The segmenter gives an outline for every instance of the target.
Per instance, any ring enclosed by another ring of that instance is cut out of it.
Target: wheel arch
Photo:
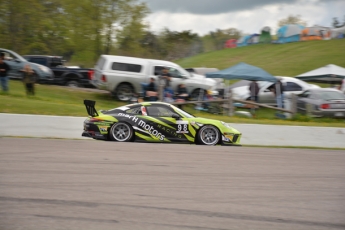
[[[222,133],[220,129],[216,125],[212,124],[203,124],[203,126],[199,127],[199,128],[196,132],[194,139],[194,143],[198,145],[199,143],[200,145],[198,138],[198,136],[202,127],[208,125],[214,126],[218,131],[220,136],[219,141],[215,144],[222,144]]]

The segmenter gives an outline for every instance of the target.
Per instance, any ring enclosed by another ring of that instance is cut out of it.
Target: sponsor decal
[[[109,126],[99,126],[99,130],[102,132],[107,132],[107,130]]]
[[[161,134],[163,133],[161,133],[152,126],[144,121],[135,116],[131,116],[127,114],[120,113],[116,115],[119,116],[125,117],[132,120],[138,127],[141,127],[150,134],[154,136],[160,140],[163,141],[165,137],[166,136]]]
[[[177,123],[176,121],[177,126],[176,133],[182,133],[184,134],[189,133],[188,128],[188,121],[177,120]]]

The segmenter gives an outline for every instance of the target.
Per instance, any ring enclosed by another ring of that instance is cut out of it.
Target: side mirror
[[[17,59],[14,59],[15,62],[20,63],[21,61]]]
[[[263,91],[265,92],[271,92],[271,90],[267,89],[265,90]]]
[[[177,120],[181,119],[180,118],[180,116],[178,114],[174,113],[170,116],[173,118]]]

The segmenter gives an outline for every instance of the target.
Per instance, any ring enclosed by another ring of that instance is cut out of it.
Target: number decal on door
[[[175,123],[177,123],[177,126],[176,133],[189,133],[188,126],[188,121],[183,121],[179,120]]]

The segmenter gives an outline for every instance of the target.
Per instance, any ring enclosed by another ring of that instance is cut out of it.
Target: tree
[[[335,18],[334,16],[332,26],[335,28],[339,28],[345,26],[345,14],[344,16],[344,22],[341,24],[336,16]]]
[[[237,28],[231,28],[223,30],[218,29],[215,31],[211,31],[208,35],[204,36],[203,40],[206,42],[210,43],[211,40],[211,44],[208,44],[208,48],[205,50],[210,50],[208,51],[215,50],[219,50],[224,48],[224,45],[227,40],[232,39],[239,39],[241,36],[241,31],[236,29]]]
[[[302,20],[300,15],[289,15],[287,18],[279,20],[278,25],[278,27],[282,27],[283,25],[292,24],[298,24],[303,26],[307,26],[307,22],[303,20]]]

